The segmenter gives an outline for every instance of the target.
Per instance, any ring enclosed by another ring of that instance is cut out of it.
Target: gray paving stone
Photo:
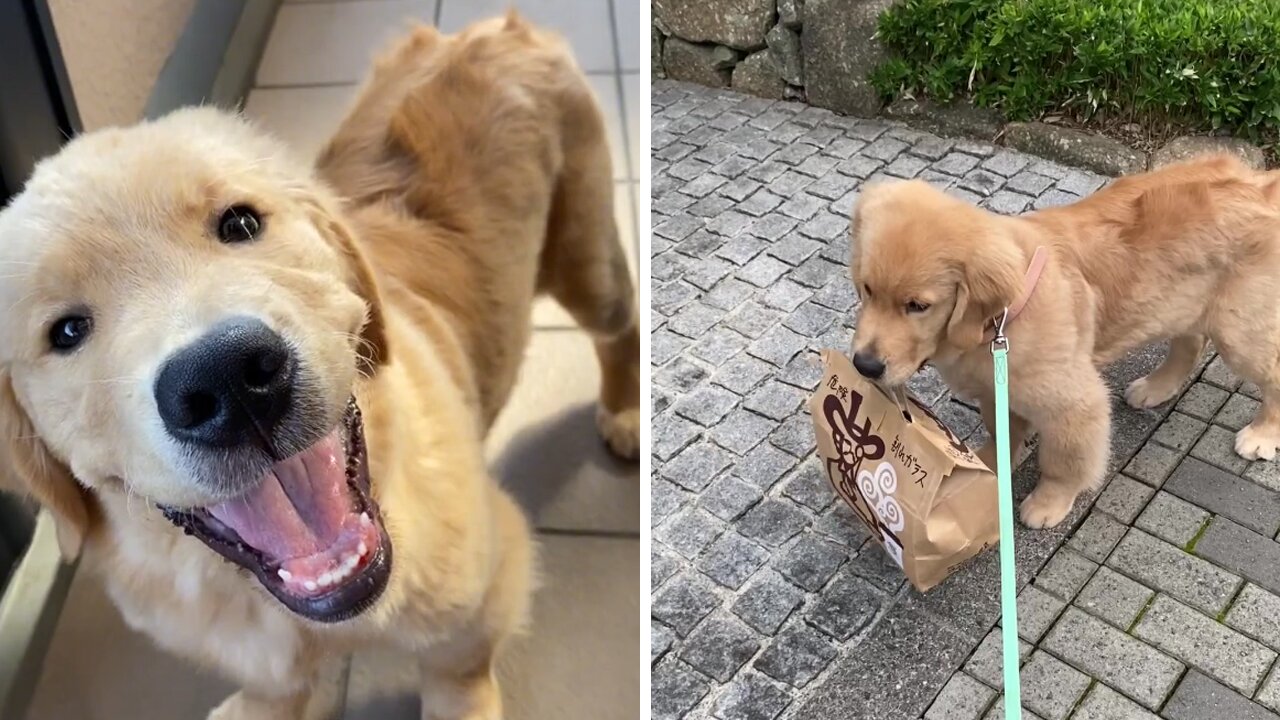
[[[1172,656],[1246,695],[1251,696],[1276,658],[1275,652],[1216,621],[1164,595],[1157,595],[1134,629],[1134,635]]]
[[[1198,534],[1210,516],[1209,512],[1164,491],[1158,491],[1136,521],[1135,526],[1179,547],[1186,547]]]
[[[1023,706],[1031,709],[1047,720],[1065,720],[1090,684],[1090,677],[1043,651],[1036,651],[1021,669],[1022,701]]]
[[[722,682],[728,682],[737,670],[750,660],[760,648],[759,637],[738,619],[725,613],[717,613],[707,618],[692,631],[677,651],[679,658],[698,671]]]
[[[953,675],[947,682],[924,716],[924,720],[979,720],[987,708],[991,705],[996,693],[993,690],[964,673],[960,672]]]
[[[855,518],[851,509],[843,501],[832,505],[813,525],[814,531],[825,535],[850,548],[858,547],[870,539],[869,532],[864,524]]]
[[[676,413],[703,426],[713,425],[722,419],[741,400],[738,396],[724,389],[713,386],[703,386],[688,392],[674,402],[673,409]]]
[[[1264,682],[1255,697],[1255,701],[1274,711],[1280,710],[1280,673],[1273,669],[1270,675]]]
[[[753,666],[757,670],[770,677],[798,688],[804,687],[829,665],[839,653],[828,638],[803,622],[797,622],[780,632],[756,660]]]
[[[715,326],[722,317],[722,311],[716,308],[695,302],[683,307],[668,320],[668,329],[690,338],[698,338]]]
[[[1175,406],[1178,411],[1205,421],[1211,420],[1227,401],[1230,393],[1211,384],[1199,382],[1188,388]]]
[[[700,494],[697,502],[699,506],[722,520],[731,521],[759,502],[763,494],[761,489],[732,475],[724,475],[714,481]]]
[[[1124,470],[1126,474],[1154,487],[1160,487],[1180,462],[1181,454],[1176,451],[1153,442],[1147,442],[1131,460]]]
[[[737,460],[730,471],[732,475],[749,482],[762,490],[766,490],[773,485],[784,475],[795,467],[795,458],[767,444],[763,443],[750,450],[746,455]]]
[[[707,442],[700,442],[690,445],[680,452],[669,462],[663,465],[660,472],[662,476],[689,490],[698,491],[706,487],[712,479],[733,462],[733,455],[720,448]]]
[[[1197,671],[1191,670],[1181,682],[1163,709],[1162,716],[1168,720],[1204,720],[1221,718],[1226,720],[1276,720],[1280,717]]]
[[[1072,194],[1053,189],[1040,195],[1032,206],[1037,210],[1068,205],[1077,201],[1081,198]]]
[[[800,606],[804,593],[775,572],[765,569],[758,574],[743,590],[739,592],[731,607],[732,612],[758,632],[771,637],[776,632],[796,608]]]
[[[1054,623],[1067,604],[1064,601],[1032,585],[1028,585],[1019,593],[1017,601],[1019,638],[1036,644]]]
[[[1280,493],[1266,489],[1257,484],[1192,458],[1187,458],[1165,483],[1164,490],[1213,513],[1225,516],[1258,533],[1272,537],[1280,528]],[[1225,433],[1221,428],[1214,428]]]
[[[1107,561],[1108,566],[1155,589],[1162,591],[1212,616],[1222,611],[1240,586],[1240,578],[1198,557],[1138,529],[1131,529],[1120,543]]]
[[[774,430],[778,422],[738,407],[708,431],[707,436],[717,444],[739,455],[746,454],[755,447]]]
[[[978,166],[979,158],[960,152],[953,152],[933,163],[932,168],[936,171],[956,176],[961,176]]]
[[[841,572],[807,610],[806,618],[809,623],[835,640],[846,641],[868,624],[880,609],[886,598],[863,579],[848,572]]]
[[[684,561],[659,542],[652,542],[651,547],[651,587],[655,591],[684,566]]]
[[[650,638],[651,652],[651,665],[657,662],[670,648],[676,638],[675,634],[670,628],[655,621],[651,621],[651,634]]]
[[[724,693],[716,700],[713,715],[721,720],[773,720],[779,716],[791,702],[790,693],[762,676],[753,674],[746,674],[736,679],[728,685]]]
[[[784,310],[789,313],[793,311],[811,298],[814,293],[812,288],[806,287],[787,278],[776,283],[766,291],[762,298],[763,302],[768,306]]]
[[[790,266],[773,257],[766,255],[758,255],[749,261],[736,273],[736,277],[754,286],[762,288],[769,287],[789,271]]]
[[[772,498],[766,498],[738,520],[735,526],[740,533],[769,547],[778,547],[803,530],[811,520],[811,516],[790,501]]]
[[[1215,517],[1195,547],[1196,554],[1233,572],[1274,593],[1280,593],[1280,545],[1270,538],[1259,535],[1223,517]]]
[[[1067,608],[1059,621],[1046,637],[1041,647],[1075,667],[1111,686],[1150,709],[1157,709],[1184,671],[1184,665],[1138,640],[1076,608]],[[1135,668],[1142,668],[1142,672],[1134,672]]]
[[[999,690],[1003,690],[1003,648],[1001,631],[997,628],[987,634],[965,663],[964,670],[989,686]],[[1020,664],[1027,660],[1035,646],[1019,638],[1019,660]]]
[[[850,549],[825,538],[818,534],[810,532],[802,535],[775,560],[774,567],[795,584],[811,592],[819,591],[851,555]]]
[[[1096,501],[1095,508],[1108,514],[1125,524],[1132,524],[1134,520],[1145,507],[1155,492],[1151,487],[1123,475],[1117,475],[1107,485]]]
[[[1159,720],[1158,717],[1104,684],[1098,683],[1093,686],[1072,717],[1072,720]]]
[[[1128,527],[1108,514],[1096,510],[1090,513],[1068,541],[1069,546],[1096,563],[1103,563],[1125,533]]]
[[[824,510],[834,502],[835,494],[824,472],[818,465],[815,459],[802,464],[782,486],[782,494],[805,506],[816,513]]]
[[[720,605],[720,600],[711,583],[695,572],[683,572],[670,579],[654,597],[651,606],[651,613],[653,618],[673,628],[678,635],[683,636],[687,634],[706,616]]]
[[[1098,564],[1074,551],[1064,548],[1055,553],[1035,579],[1035,585],[1065,600],[1071,600],[1084,586],[1098,567]]]
[[[850,571],[864,579],[878,589],[887,593],[892,593],[905,583],[905,576],[902,570],[889,556],[882,546],[877,543],[866,543],[849,565]]]
[[[1241,381],[1226,365],[1221,356],[1216,356],[1208,365],[1201,376],[1203,380],[1228,390],[1233,391],[1240,387]]]
[[[1251,463],[1245,471],[1244,476],[1251,481],[1273,491],[1280,491],[1280,462],[1272,461],[1258,460]]]
[[[982,205],[995,212],[1007,215],[1016,215],[1022,213],[1030,206],[1034,199],[1033,197],[1006,189],[994,192]]]
[[[654,536],[686,558],[691,559],[697,556],[725,530],[726,525],[718,519],[697,508],[687,508],[675,514],[655,529]]]
[[[953,634],[921,611],[896,605],[881,619],[856,652],[837,659],[814,690],[807,693],[794,712],[794,718],[840,718],[855,709],[869,718],[919,718],[968,652],[970,643],[966,638]],[[893,658],[893,672],[887,672],[886,658]]]
[[[1154,594],[1153,590],[1104,566],[1098,570],[1075,599],[1074,604],[1089,613],[1105,620],[1122,630],[1127,631]]]
[[[651,680],[651,709],[653,720],[679,720],[704,697],[710,692],[710,684],[707,678],[674,657],[670,655],[653,669]]]
[[[1006,188],[1013,191],[1034,197],[1038,196],[1054,183],[1052,179],[1028,170],[1016,174],[1007,181]]]
[[[748,347],[748,353],[777,367],[782,367],[807,346],[806,338],[790,330],[780,326],[775,326]]]
[[[1207,426],[1204,422],[1175,411],[1165,420],[1152,437],[1152,439],[1168,447],[1185,452],[1189,450],[1204,432]]]
[[[1234,431],[1238,431],[1250,423],[1260,407],[1260,402],[1241,394],[1232,394],[1229,399],[1215,417],[1214,422]]]
[[[805,457],[814,451],[815,445],[811,418],[806,414],[796,416],[782,423],[769,439],[773,445],[797,457]]]
[[[1006,177],[1012,176],[1030,164],[1033,157],[1009,150],[1002,150],[983,162],[980,167]]]
[[[693,495],[674,484],[664,479],[654,479],[651,483],[650,494],[651,492],[652,524],[656,526],[688,505]]]
[[[737,589],[758,569],[763,565],[770,556],[769,552],[759,545],[730,530],[720,535],[698,559],[696,566],[705,575],[720,584],[731,589]]]
[[[659,412],[653,422],[653,435],[652,452],[659,460],[669,460],[677,453],[689,445],[701,433],[701,428],[695,424],[670,412]]]
[[[1190,454],[1194,457],[1236,474],[1244,471],[1249,466],[1249,461],[1239,456],[1234,450],[1235,432],[1216,425],[1211,425],[1191,450]]]
[[[1280,649],[1280,597],[1251,583],[1247,583],[1226,614],[1224,621],[1227,625],[1261,642],[1273,650]]]
[[[983,720],[1006,720],[1005,709],[1005,699],[1002,694],[996,701],[991,708],[983,718]],[[1026,708],[1024,703],[1022,714],[1023,720],[1043,720],[1043,718]]]
[[[721,366],[712,376],[711,381],[740,395],[744,395],[764,379],[772,374],[774,370],[770,365],[759,359],[743,354],[731,359]]]
[[[774,420],[782,420],[792,415],[800,406],[804,400],[803,393],[791,386],[776,381],[769,382],[758,388],[744,400],[743,406],[747,409]]]

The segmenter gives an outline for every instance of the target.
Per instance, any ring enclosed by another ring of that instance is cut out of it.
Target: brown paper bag
[[[997,477],[925,407],[909,397],[904,408],[856,372],[844,354],[825,349],[822,353],[824,375],[810,403],[819,457],[833,486],[918,590],[925,591],[937,585],[967,560],[999,540]]]

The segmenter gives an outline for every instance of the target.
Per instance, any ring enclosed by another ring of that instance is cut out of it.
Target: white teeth
[[[372,521],[370,517],[367,512],[362,512],[360,518],[361,524],[367,527],[372,525]]]
[[[321,587],[326,587],[332,585],[335,581],[334,574],[331,572],[325,572],[319,579],[319,583]]]
[[[278,574],[281,580],[288,582],[292,580],[292,574],[282,568],[278,570]]]
[[[315,591],[318,587],[316,582],[308,580],[304,584],[305,589],[308,591]]]
[[[358,556],[361,557],[365,556],[368,552],[368,548],[365,542],[360,542],[357,550],[358,552]]]

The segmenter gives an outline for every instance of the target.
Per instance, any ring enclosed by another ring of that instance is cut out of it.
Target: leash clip
[[[1009,313],[1008,307],[1005,307],[998,320],[995,321],[995,335],[991,343],[991,348],[993,353],[1000,349],[1007,351],[1010,345],[1007,337],[1005,334],[1005,327]]]

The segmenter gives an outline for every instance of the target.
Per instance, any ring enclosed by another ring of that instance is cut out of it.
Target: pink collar
[[[1032,258],[1024,277],[1023,293],[999,315],[992,318],[990,322],[991,326],[984,337],[984,342],[990,343],[995,340],[998,334],[1014,320],[1023,310],[1033,294],[1048,257],[1044,247],[1037,247]]]

